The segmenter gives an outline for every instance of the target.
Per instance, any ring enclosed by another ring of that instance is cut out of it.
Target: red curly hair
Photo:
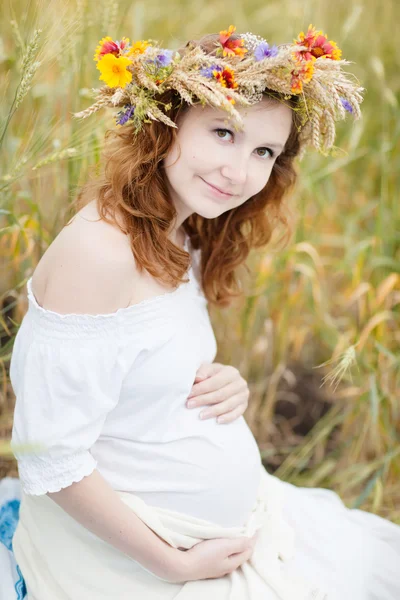
[[[190,265],[190,255],[168,239],[174,228],[177,213],[167,191],[166,175],[162,164],[177,136],[177,130],[156,120],[144,124],[141,130],[135,135],[133,125],[125,124],[118,129],[106,130],[103,154],[105,161],[104,171],[82,186],[77,198],[78,209],[96,198],[98,211],[102,219],[111,224],[117,224],[116,213],[123,224],[123,232],[129,236],[133,255],[138,269],[145,269],[154,277],[174,288],[188,280],[184,278]],[[293,165],[300,148],[296,112],[292,111],[292,127],[283,151],[276,159],[269,179],[264,189],[239,206],[227,211],[213,219],[207,219],[193,212],[181,226],[190,237],[193,248],[201,250],[201,263],[200,267],[202,288],[207,300],[217,306],[228,306],[232,299],[243,294],[234,270],[244,263],[251,249],[263,247],[269,242],[277,222],[282,223],[286,229],[286,240],[291,236],[291,229],[283,210],[283,199],[296,182],[297,174]],[[175,122],[190,106],[174,91],[168,91],[159,97],[162,102],[170,103],[171,107],[166,113]],[[189,45],[199,45],[207,54],[214,55],[218,34],[209,34],[196,41],[192,40],[178,51],[182,54]],[[285,100],[280,93],[266,89],[264,94],[273,101],[282,101],[291,108],[296,108],[297,96]]]

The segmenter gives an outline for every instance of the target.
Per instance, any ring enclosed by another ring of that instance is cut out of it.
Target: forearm
[[[83,526],[102,539],[124,553],[150,571],[163,579],[167,579],[168,575],[179,573],[184,553],[177,549],[173,548],[152,531],[120,498],[96,469],[92,474],[75,483],[55,493],[47,493],[48,497],[55,501],[58,505]]]

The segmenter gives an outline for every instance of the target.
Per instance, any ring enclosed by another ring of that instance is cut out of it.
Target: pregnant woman
[[[400,596],[400,527],[368,512],[347,509],[336,494],[329,490],[298,488],[269,474],[262,465],[258,446],[240,411],[247,400],[247,386],[236,369],[213,362],[218,351],[207,308],[210,301],[222,306],[241,291],[234,270],[245,261],[251,248],[268,244],[276,218],[284,219],[281,200],[295,182],[294,160],[309,144],[326,155],[334,143],[335,121],[350,113],[359,118],[362,89],[341,68],[345,62],[337,45],[311,26],[292,43],[274,47],[254,34],[237,35],[232,27],[192,42],[175,52],[158,47],[157,42],[101,39],[94,56],[104,84],[95,105],[74,116],[85,118],[104,106],[117,107],[116,128],[108,132],[103,172],[83,188],[80,209],[47,250],[27,284],[29,306],[15,340],[9,374],[16,397],[12,442],[22,486],[20,517],[13,541],[14,554],[26,582],[29,600],[175,600],[397,600]],[[213,397],[214,419],[199,419],[207,393]],[[194,410],[187,407],[188,396],[200,397]],[[225,410],[227,421],[219,424],[214,416]]]

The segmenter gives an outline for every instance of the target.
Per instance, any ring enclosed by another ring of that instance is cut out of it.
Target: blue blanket
[[[12,546],[12,539],[18,523],[20,502],[20,482],[18,478],[6,477],[0,481],[0,582],[0,600],[22,600],[28,597],[25,582],[20,569],[15,559]]]

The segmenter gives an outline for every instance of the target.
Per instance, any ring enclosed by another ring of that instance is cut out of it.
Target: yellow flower
[[[126,68],[131,62],[127,57],[116,57],[112,54],[108,53],[97,63],[97,67],[101,73],[99,80],[103,80],[110,87],[119,87],[124,88],[132,79],[132,73]]]
[[[134,54],[143,54],[148,46],[152,46],[151,45],[147,40],[139,40],[132,44],[132,45],[127,54],[128,56]]]

